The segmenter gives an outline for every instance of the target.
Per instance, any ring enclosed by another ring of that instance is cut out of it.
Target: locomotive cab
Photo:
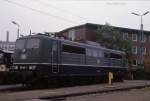
[[[59,71],[58,65],[57,65],[59,60],[58,57],[58,41],[54,39],[51,40],[50,41],[48,36],[40,35],[32,35],[34,36],[29,36],[18,39],[16,42],[14,57],[14,62],[13,66],[12,71],[15,71],[17,75],[19,75],[24,79],[28,78],[33,79],[32,77],[34,77],[34,79],[37,77],[48,78],[50,75],[58,73]],[[27,81],[29,80],[25,80],[23,81]]]

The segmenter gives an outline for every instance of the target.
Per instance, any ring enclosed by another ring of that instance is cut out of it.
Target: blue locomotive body
[[[12,70],[19,74],[20,76],[21,77],[26,79],[24,81],[28,82],[28,79],[40,79],[45,78],[50,79],[54,78],[77,77],[96,77],[100,78],[107,75],[109,71],[110,72],[113,72],[116,77],[121,79],[121,81],[124,77],[126,69],[124,64],[124,56],[125,56],[124,52],[119,51],[105,48],[100,46],[96,46],[82,43],[75,42],[67,40],[52,38],[48,36],[44,35],[33,35],[31,36],[22,37],[16,41],[16,47],[14,55],[14,64]]]

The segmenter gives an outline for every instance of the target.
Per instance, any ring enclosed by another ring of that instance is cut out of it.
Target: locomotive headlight
[[[0,71],[4,71],[2,72],[6,71],[6,66],[4,65],[0,65]]]
[[[36,66],[34,64],[33,66],[29,66],[29,70],[35,70],[36,68]]]

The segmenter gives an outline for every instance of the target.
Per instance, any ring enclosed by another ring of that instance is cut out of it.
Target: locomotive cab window
[[[80,54],[85,54],[85,48],[78,47],[69,45],[65,45],[65,43],[62,48],[63,52],[73,53]]]
[[[23,49],[25,45],[25,39],[20,39],[16,41],[16,46],[15,44],[16,48],[17,49]]]
[[[32,38],[34,39],[29,39],[27,42],[27,48],[39,48],[40,40],[41,39],[36,39]]]

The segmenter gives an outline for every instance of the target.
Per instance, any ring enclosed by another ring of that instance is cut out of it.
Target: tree
[[[109,48],[118,50],[123,51],[126,53],[126,57],[127,61],[126,65],[128,68],[128,73],[131,78],[132,68],[132,63],[131,59],[132,51],[132,47],[131,40],[128,38],[124,39],[123,36],[124,35],[120,33],[122,32],[118,30],[120,29],[117,29],[112,26],[108,23],[107,23],[103,26],[98,26],[97,32],[96,35],[96,41],[101,44],[101,45],[106,47]]]

